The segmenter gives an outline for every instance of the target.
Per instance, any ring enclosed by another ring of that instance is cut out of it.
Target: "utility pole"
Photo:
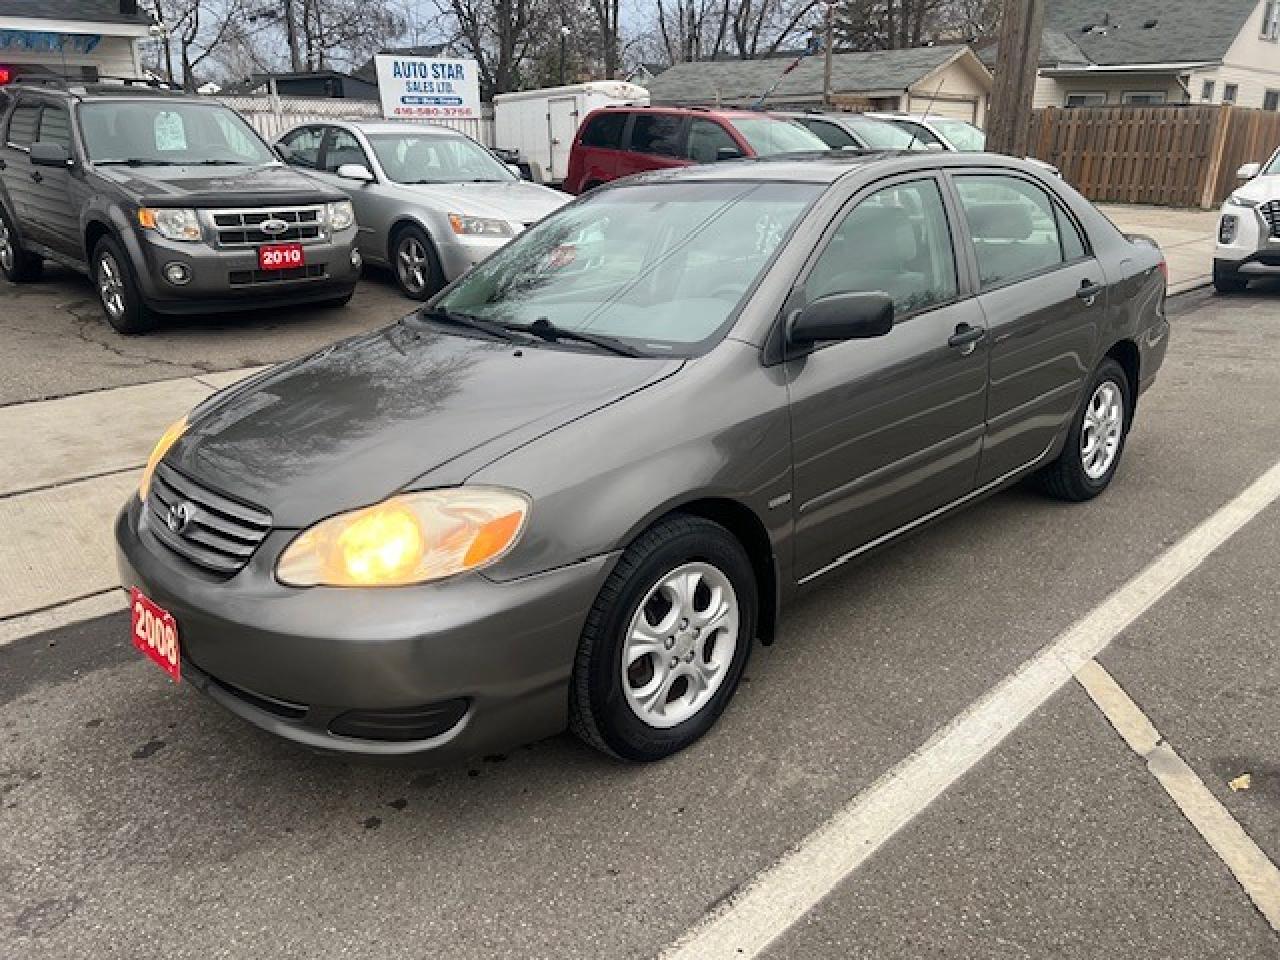
[[[832,66],[833,28],[835,0],[827,0],[825,12],[824,39],[823,93],[822,100],[823,108],[830,110],[832,102]]]
[[[1001,26],[998,41],[993,91],[988,115],[986,147],[989,151],[1024,157],[1028,152],[1028,141],[1044,14],[1044,0],[1003,0]]]

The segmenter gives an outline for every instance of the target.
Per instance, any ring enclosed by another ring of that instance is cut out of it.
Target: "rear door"
[[[651,170],[687,166],[690,162],[685,155],[685,144],[687,133],[687,118],[680,114],[657,112],[636,111],[632,116],[626,149],[619,155],[615,176],[620,177]]]
[[[26,222],[33,192],[36,185],[31,176],[33,171],[29,158],[29,148],[36,138],[38,130],[40,103],[30,98],[20,98],[9,117],[5,132],[3,156],[0,160],[0,173],[14,213],[19,220],[18,229],[25,235],[34,239],[35,235]]]
[[[1092,374],[1091,365],[1106,308],[1106,277],[1087,245],[1083,231],[1046,187],[1018,171],[953,173],[952,177],[981,288],[979,300],[988,326],[991,362],[991,385],[988,406],[988,431],[979,472],[979,484],[990,482],[1046,457],[1053,443],[1074,415],[1085,380]]]
[[[551,99],[548,103],[548,128],[550,147],[550,176],[553,181],[561,182],[567,177],[570,154],[579,119],[579,112],[576,98],[571,96]]]

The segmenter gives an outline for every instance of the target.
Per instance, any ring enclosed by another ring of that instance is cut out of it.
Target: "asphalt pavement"
[[[1035,655],[1280,461],[1280,282],[1231,298],[1194,293],[1175,301],[1171,349],[1159,382],[1143,399],[1116,483],[1090,505],[1066,506],[1020,488],[985,501],[827,578],[786,613],[776,645],[756,649],[737,699],[708,738],[666,763],[640,767],[614,764],[566,736],[446,768],[354,761],[309,753],[252,729],[143,661],[131,648],[123,613],[0,641],[0,957],[112,957],[644,958],[657,956],[709,914],[731,907],[756,878]],[[1081,688],[1069,683],[768,946],[768,958],[1280,957],[1280,939],[1231,872]],[[1280,504],[1272,502],[1114,639],[1098,658],[1261,850],[1280,859],[1280,659],[1278,655]],[[131,364],[84,379],[95,362],[82,355],[80,390],[118,385],[146,371]],[[218,367],[247,366],[274,358],[228,345]]]

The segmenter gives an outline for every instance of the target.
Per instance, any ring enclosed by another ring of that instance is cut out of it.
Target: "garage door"
[[[913,96],[910,101],[910,113],[923,114],[927,111],[930,116],[938,116],[963,120],[972,123],[976,122],[977,100],[972,98],[944,99],[940,97],[931,101],[928,97]]]

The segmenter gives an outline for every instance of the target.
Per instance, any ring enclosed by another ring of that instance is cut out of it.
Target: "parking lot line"
[[[1280,497],[1280,461],[1231,501],[1211,515],[1100,604],[935,734],[929,740],[847,804],[799,844],[709,914],[661,955],[662,960],[741,960],[757,956],[933,802],[989,754],[1118,635],[1195,570],[1216,549]]]
[[[1145,714],[1097,660],[1091,660],[1077,671],[1077,679],[1107,719],[1134,752],[1146,762],[1147,767],[1194,827],[1229,869],[1274,930],[1280,933],[1280,871],[1170,745],[1165,741]]]

